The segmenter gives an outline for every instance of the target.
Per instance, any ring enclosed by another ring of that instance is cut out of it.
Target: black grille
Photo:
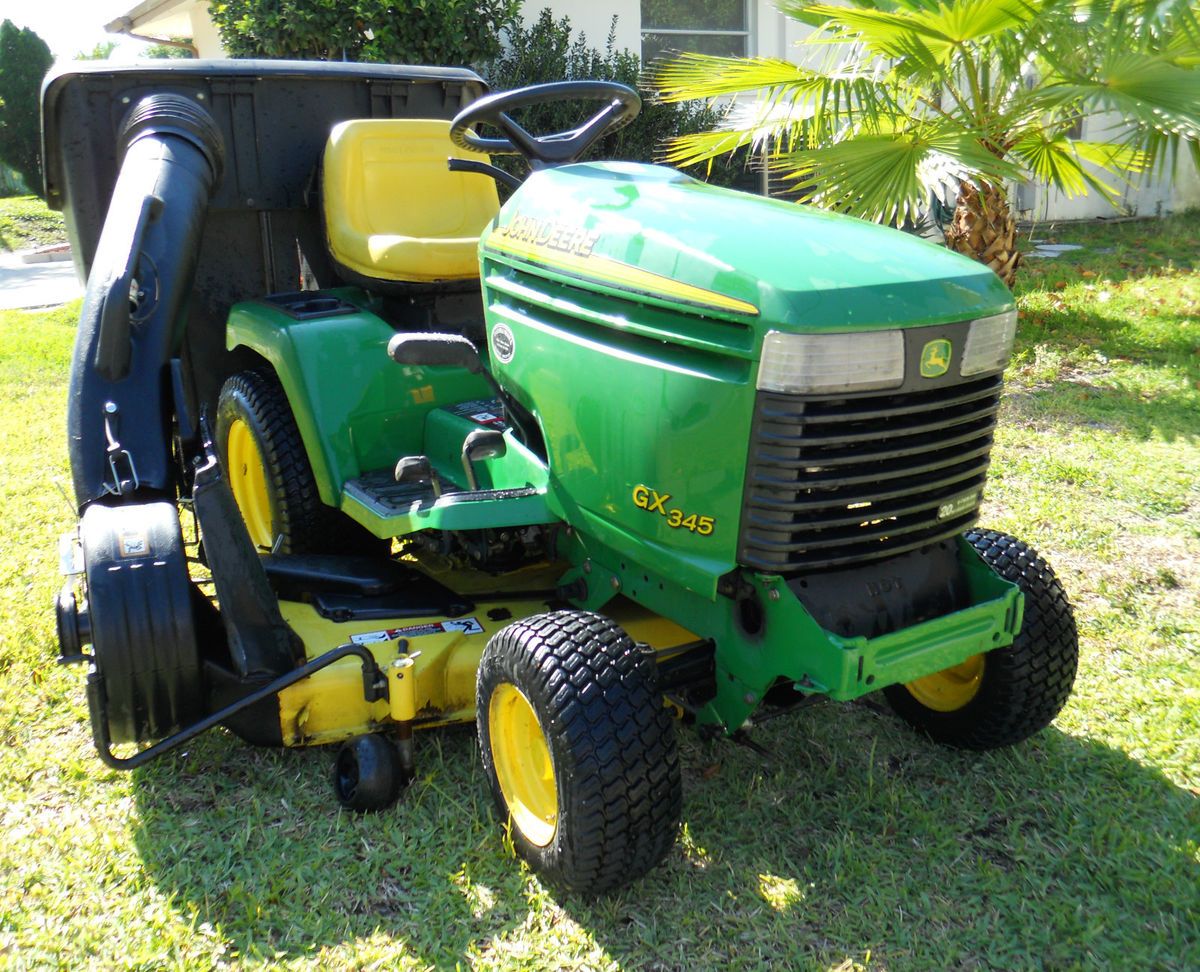
[[[745,566],[785,573],[850,564],[892,556],[961,532],[976,520],[987,469],[1002,381],[998,374],[976,380],[922,391],[832,398],[758,392],[739,539],[739,559]]]

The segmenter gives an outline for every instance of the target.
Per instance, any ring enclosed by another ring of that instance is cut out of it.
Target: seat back
[[[330,253],[340,268],[369,281],[420,283],[466,280],[478,276],[477,245],[481,232],[500,210],[495,180],[479,174],[450,172],[446,161],[451,157],[487,162],[488,156],[459,149],[449,140],[449,121],[436,119],[360,119],[343,122],[333,127],[324,151],[322,180],[324,225]]]

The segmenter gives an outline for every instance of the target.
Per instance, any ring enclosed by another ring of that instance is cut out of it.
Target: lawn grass
[[[19,251],[52,244],[67,243],[63,214],[49,210],[39,196],[29,195],[0,198],[0,251]]]
[[[1054,726],[1021,747],[982,756],[949,751],[917,738],[875,703],[818,706],[755,731],[775,760],[682,734],[685,798],[683,835],[665,865],[621,894],[591,902],[553,893],[513,859],[491,820],[472,733],[452,731],[418,737],[419,778],[397,810],[364,818],[338,812],[330,793],[328,752],[255,750],[217,732],[132,775],[104,769],[90,748],[81,672],[56,667],[51,598],[58,587],[54,538],[71,525],[62,406],[75,307],[47,314],[0,314],[0,457],[6,470],[0,490],[0,785],[4,797],[0,852],[0,967],[42,967],[529,968],[1195,969],[1200,962],[1200,529],[1200,215],[1061,232],[1055,238],[1089,248],[1026,268],[1021,282],[1019,352],[1011,369],[984,523],[1022,535],[1054,562],[1077,608],[1083,652],[1075,695]]]

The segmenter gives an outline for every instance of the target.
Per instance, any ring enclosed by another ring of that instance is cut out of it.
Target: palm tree
[[[767,58],[727,58],[687,53],[653,67],[649,81],[664,102],[754,94],[757,100],[732,112],[720,130],[676,138],[665,147],[664,160],[689,165],[748,145],[767,154],[772,171],[792,180],[810,203],[869,219],[897,224],[918,218],[934,193],[950,185],[956,193],[954,216],[944,231],[948,245],[989,265],[1011,286],[1019,261],[1007,185],[1031,177],[1073,196],[1094,190],[1116,202],[1121,184],[1158,165],[1175,166],[1183,143],[1200,166],[1200,4],[1191,0],[852,0],[846,5],[809,0],[777,0],[782,12],[815,29],[800,45],[799,63]],[[1115,120],[1099,141],[1075,136],[1080,117],[1103,112]]]

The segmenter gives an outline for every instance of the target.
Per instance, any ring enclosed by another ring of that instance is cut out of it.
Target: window
[[[641,0],[642,59],[645,64],[671,49],[726,56],[745,56],[748,52],[748,21],[746,0]]]

